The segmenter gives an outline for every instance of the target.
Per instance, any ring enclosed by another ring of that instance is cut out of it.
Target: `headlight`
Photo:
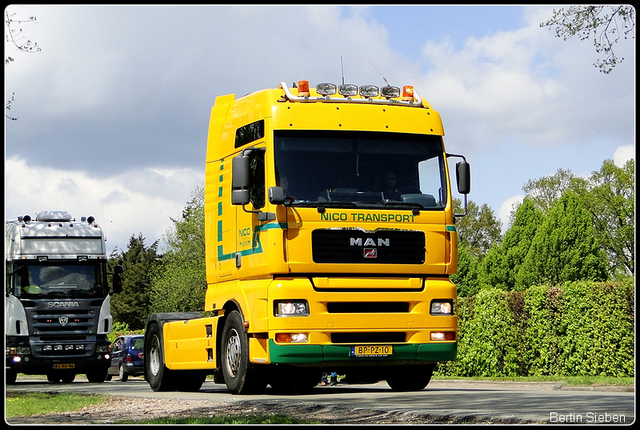
[[[275,316],[279,317],[296,316],[309,316],[309,308],[307,300],[292,300],[290,301],[276,301],[274,304],[274,310]]]
[[[111,345],[97,345],[96,350],[97,353],[105,353],[109,352],[110,346]]]
[[[23,347],[17,346],[19,347],[11,347],[7,349],[7,355],[29,355],[30,353],[30,347]]]
[[[451,300],[434,300],[431,302],[430,313],[433,315],[451,315],[453,312],[453,304]]]

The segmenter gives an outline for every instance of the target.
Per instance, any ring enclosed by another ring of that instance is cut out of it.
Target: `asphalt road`
[[[395,413],[413,413],[421,415],[481,418],[510,419],[551,423],[571,423],[594,424],[606,423],[631,424],[635,419],[635,393],[631,391],[613,391],[605,389],[563,387],[558,383],[522,383],[434,380],[424,391],[408,393],[391,391],[384,382],[366,385],[340,385],[332,387],[316,387],[310,393],[299,395],[286,395],[273,392],[257,395],[235,396],[228,393],[225,386],[207,380],[200,391],[194,393],[178,392],[153,392],[142,378],[130,378],[128,382],[113,381],[101,383],[90,383],[80,376],[72,383],[60,383],[52,384],[43,379],[19,377],[16,384],[9,386],[9,390],[73,392],[159,399],[211,400],[220,403],[248,402],[254,404],[278,405],[284,402],[289,408],[293,403],[306,407],[317,405],[330,405],[339,408],[383,411]]]

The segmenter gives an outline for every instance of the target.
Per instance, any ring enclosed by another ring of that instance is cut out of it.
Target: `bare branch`
[[[606,74],[610,73],[616,65],[624,60],[624,58],[618,58],[614,52],[613,45],[619,41],[621,37],[626,39],[630,37],[635,38],[635,8],[629,5],[609,6],[599,6],[589,5],[587,6],[572,6],[553,11],[552,18],[546,22],[540,23],[540,27],[555,27],[555,35],[566,40],[576,35],[582,40],[592,39],[596,52],[603,55],[605,59],[598,59],[593,65]]]

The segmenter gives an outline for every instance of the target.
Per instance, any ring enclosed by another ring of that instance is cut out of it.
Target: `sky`
[[[607,158],[621,165],[635,154],[635,38],[616,43],[614,52],[625,59],[607,76],[592,65],[598,58],[591,41],[556,38],[553,31],[538,25],[552,16],[552,6],[154,6],[10,5],[4,10],[20,21],[35,15],[36,23],[20,23],[23,38],[37,42],[41,50],[36,53],[18,52],[12,44],[5,42],[5,55],[15,59],[5,67],[5,100],[15,98],[8,113],[19,120],[5,120],[5,219],[46,210],[67,210],[75,217],[93,215],[106,231],[108,251],[125,250],[131,236],[144,235],[147,247],[164,236],[191,199],[193,190],[203,185],[209,113],[217,95],[234,94],[238,97],[255,91],[305,79],[315,83],[341,81],[342,69],[346,81],[358,84],[395,85],[411,85],[443,118],[446,151],[465,155],[472,168],[471,200],[479,205],[487,204],[506,227],[513,203],[523,200],[523,184],[555,173],[562,168],[584,177],[599,169]]]

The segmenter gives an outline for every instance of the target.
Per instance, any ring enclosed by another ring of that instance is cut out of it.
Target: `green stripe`
[[[271,338],[269,344],[269,351],[271,363],[276,364],[317,363],[336,362],[347,363],[351,362],[354,366],[367,362],[381,363],[398,360],[416,362],[435,362],[456,360],[457,352],[457,343],[408,344],[400,345],[393,345],[393,355],[385,357],[356,357],[350,355],[352,345],[304,345],[292,344],[284,345],[275,343]]]

